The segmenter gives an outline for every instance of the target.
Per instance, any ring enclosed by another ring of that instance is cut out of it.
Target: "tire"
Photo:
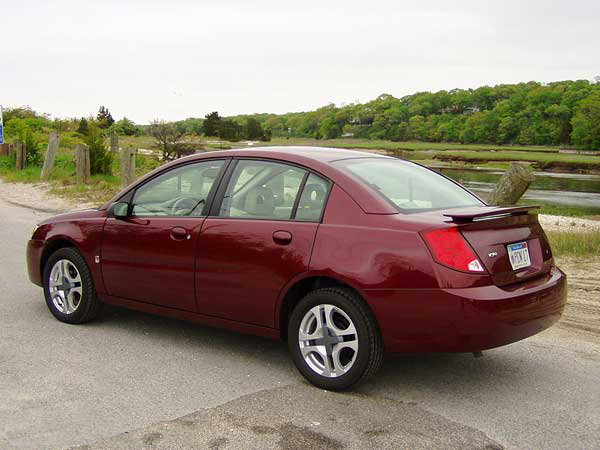
[[[288,346],[294,362],[300,373],[313,385],[327,390],[338,391],[347,389],[363,381],[377,372],[382,365],[384,349],[383,342],[376,319],[361,297],[351,290],[342,288],[323,288],[311,292],[301,299],[292,312],[288,325]],[[319,328],[322,323],[327,326]]]
[[[91,321],[101,312],[102,304],[97,297],[92,276],[88,266],[82,255],[75,248],[62,248],[53,253],[49,258],[44,268],[43,281],[46,304],[56,319],[63,322],[73,324],[79,324]]]

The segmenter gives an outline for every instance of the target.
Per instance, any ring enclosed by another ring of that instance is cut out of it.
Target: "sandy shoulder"
[[[39,210],[58,213],[68,211],[88,208],[97,206],[96,204],[84,203],[79,202],[60,197],[50,193],[50,185],[47,183],[8,183],[0,179],[0,198],[11,203]]]
[[[580,218],[561,216],[539,214],[538,219],[544,230],[549,231],[568,231],[581,232],[600,231],[600,221]]]

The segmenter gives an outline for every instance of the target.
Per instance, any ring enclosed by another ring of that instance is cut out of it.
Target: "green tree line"
[[[338,106],[331,104],[313,111],[282,114],[257,114],[222,117],[215,111],[202,118],[189,118],[171,123],[178,135],[203,135],[233,141],[245,139],[269,141],[271,137],[309,137],[319,139],[331,139],[345,137],[407,141],[508,144],[529,145],[571,145],[581,149],[600,149],[600,84],[582,80],[572,81],[561,81],[544,84],[533,82],[480,87],[476,89],[454,89],[449,91],[421,92],[399,98],[384,93],[370,102]],[[116,122],[106,107],[101,106],[96,117],[63,119],[54,119],[27,108],[13,108],[5,111],[4,120],[7,135],[27,141],[33,159],[39,159],[37,144],[40,135],[47,129],[76,132],[86,136],[91,125],[99,128],[102,136],[114,131],[125,136],[153,135],[151,125],[139,125],[125,117]]]
[[[384,94],[369,102],[338,106],[331,104],[314,111],[276,115],[272,113],[230,117],[230,120],[243,121],[250,117],[257,119],[266,130],[270,130],[274,136],[290,136],[329,139],[350,136],[357,138],[382,139],[397,141],[415,140],[429,142],[485,143],[531,145],[573,145],[582,149],[600,149],[600,84],[593,84],[586,80],[562,81],[545,84],[533,82],[480,87],[476,89],[455,89],[450,91],[422,92],[400,98]]]

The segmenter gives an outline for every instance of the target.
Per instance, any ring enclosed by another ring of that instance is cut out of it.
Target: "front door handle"
[[[289,244],[292,240],[292,235],[291,233],[287,231],[279,230],[280,231],[275,231],[273,234],[273,241],[277,244],[281,245],[285,245]]]
[[[175,227],[170,230],[171,231],[170,235],[173,240],[187,240],[191,239],[191,236],[184,227]]]

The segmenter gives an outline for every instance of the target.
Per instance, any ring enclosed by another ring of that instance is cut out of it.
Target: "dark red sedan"
[[[381,365],[384,352],[475,352],[511,343],[540,332],[558,320],[566,300],[566,277],[554,264],[551,249],[532,207],[490,207],[458,184],[433,171],[411,162],[368,153],[324,148],[274,147],[204,153],[174,161],[141,178],[101,208],[56,216],[37,225],[27,249],[30,281],[43,287],[47,304],[54,317],[69,324],[93,320],[105,303],[270,337],[286,339],[293,359],[300,372],[314,385],[335,390],[346,388],[374,373]]]

